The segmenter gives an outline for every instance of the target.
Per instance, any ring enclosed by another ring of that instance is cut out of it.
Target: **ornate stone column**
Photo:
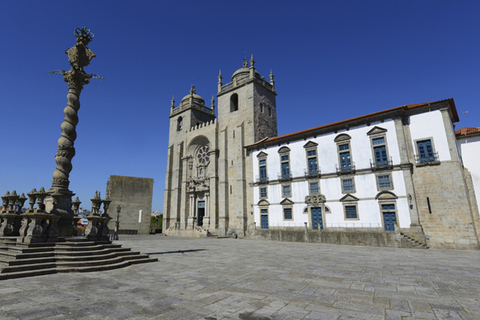
[[[71,197],[75,194],[69,190],[69,174],[72,169],[72,165],[71,161],[75,154],[74,143],[76,136],[76,126],[78,122],[78,118],[77,113],[80,107],[79,97],[84,84],[88,84],[93,75],[87,73],[82,69],[89,65],[90,61],[95,55],[87,46],[94,36],[91,32],[84,27],[80,29],[78,27],[74,33],[76,37],[76,45],[66,50],[71,68],[69,71],[54,72],[63,74],[63,78],[68,84],[67,105],[64,110],[64,120],[61,126],[61,136],[58,141],[58,150],[55,156],[56,166],[53,176],[52,188],[48,190],[49,195],[46,200],[46,211],[50,213],[65,216],[73,216],[73,212],[71,208]]]

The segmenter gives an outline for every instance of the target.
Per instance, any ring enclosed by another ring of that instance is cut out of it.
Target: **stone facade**
[[[109,228],[113,230],[115,227],[117,216],[117,206],[121,207],[119,218],[119,233],[142,234],[149,234],[149,229],[152,204],[153,188],[154,179],[150,178],[145,178],[111,175],[108,182],[106,191],[110,198],[111,202],[109,208],[109,214],[112,219],[109,223]]]
[[[252,182],[252,167],[251,158],[246,156],[244,147],[266,137],[277,135],[276,112],[275,98],[276,94],[272,74],[269,82],[261,77],[254,67],[253,56],[249,63],[245,60],[243,66],[232,75],[231,82],[224,85],[220,73],[218,84],[218,120],[216,115],[214,101],[208,108],[202,97],[197,95],[194,87],[190,89],[190,94],[184,97],[178,107],[172,99],[170,119],[170,127],[167,170],[165,186],[164,217],[164,234],[170,234],[192,236],[203,236],[210,233],[221,236],[234,234],[244,237],[249,227],[253,224],[253,213],[250,205],[253,200],[252,191],[249,186]]]

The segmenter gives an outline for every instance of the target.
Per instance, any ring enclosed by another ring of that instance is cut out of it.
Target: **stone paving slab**
[[[0,281],[0,319],[167,319],[220,320],[234,319],[251,320],[303,319],[480,319],[480,251],[425,250],[263,241],[239,239],[201,239],[166,237],[160,235],[138,236],[123,235],[119,244],[158,258],[158,262],[130,266],[126,268],[100,272],[57,274]]]

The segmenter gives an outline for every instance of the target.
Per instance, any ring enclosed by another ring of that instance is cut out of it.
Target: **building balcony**
[[[277,176],[278,176],[278,180],[288,180],[292,179],[292,175],[289,171],[289,173],[281,172],[283,173],[278,173]]]
[[[268,175],[264,175],[260,176],[256,176],[255,178],[255,182],[258,183],[268,183],[269,180]]]
[[[439,164],[440,162],[438,152],[435,152],[435,153],[428,155],[420,156],[422,155],[415,155],[415,162],[417,166],[420,165],[428,165]]]
[[[393,161],[391,157],[390,158],[389,160],[379,161],[374,161],[370,160],[370,166],[372,170],[391,169],[393,166]]]
[[[320,168],[316,170],[306,169],[304,169],[304,173],[305,177],[309,178],[318,177],[321,175],[321,171]]]
[[[336,167],[336,171],[338,175],[345,174],[354,173],[356,169],[355,165],[356,164],[352,161],[350,165],[343,165],[339,168],[337,164]]]

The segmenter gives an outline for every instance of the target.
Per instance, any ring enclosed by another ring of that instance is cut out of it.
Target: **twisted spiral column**
[[[71,161],[75,154],[74,143],[77,135],[76,132],[76,126],[78,123],[78,117],[77,113],[80,107],[79,96],[82,89],[70,87],[67,96],[67,105],[64,110],[64,120],[61,125],[61,136],[58,141],[58,151],[55,156],[56,168],[53,174],[52,188],[68,189],[69,185],[69,174],[72,169]]]

